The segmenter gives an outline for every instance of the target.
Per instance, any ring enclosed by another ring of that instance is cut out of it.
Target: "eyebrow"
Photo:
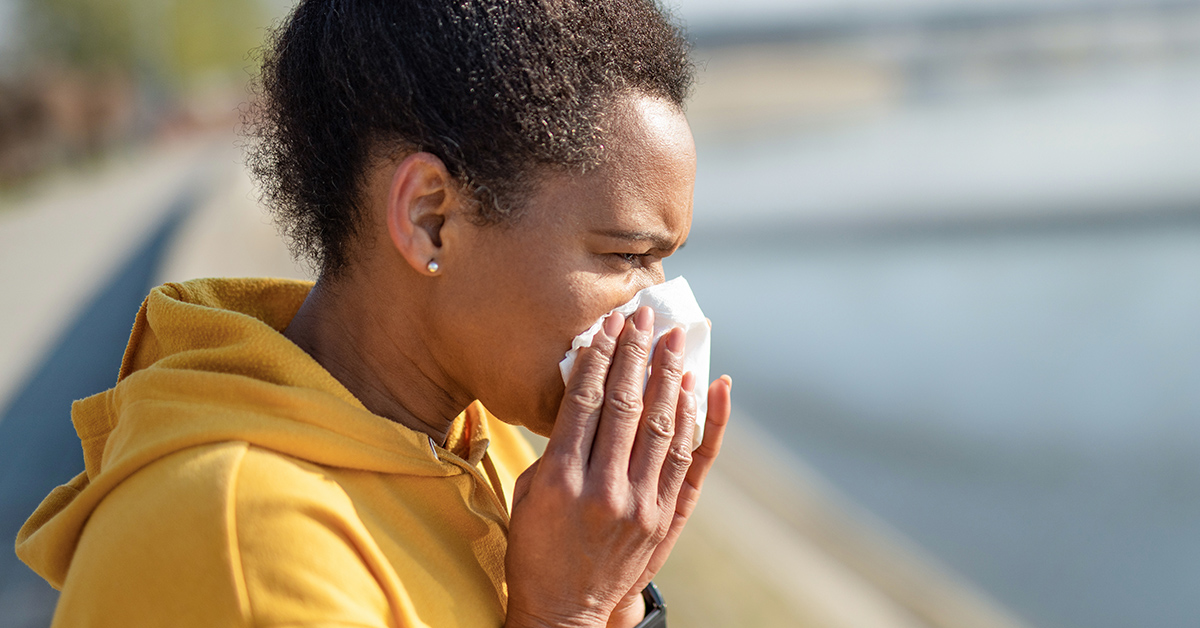
[[[686,245],[686,241],[677,247],[673,238],[666,234],[660,232],[627,230],[597,230],[592,232],[595,234],[616,239],[632,241],[642,241],[651,243],[654,248],[662,250],[669,250],[682,248]]]

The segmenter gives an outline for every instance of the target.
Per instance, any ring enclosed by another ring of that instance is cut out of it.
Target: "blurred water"
[[[765,20],[810,20],[824,18],[860,19],[864,17],[898,16],[942,13],[952,11],[966,14],[1035,9],[1040,11],[1085,8],[1101,6],[1137,6],[1153,5],[1153,1],[1139,0],[972,0],[968,2],[961,0],[745,0],[735,3],[719,0],[673,0],[666,3],[688,19],[688,24],[702,27],[727,26],[731,23],[761,24]]]
[[[735,225],[743,222],[853,224],[923,220],[1065,216],[1143,212],[1170,205],[1200,206],[1200,54],[1171,61],[1078,70],[1070,74],[996,81],[996,85],[968,88],[951,79],[924,78],[906,99],[829,120],[818,120],[789,127],[785,122],[760,132],[709,133],[697,138],[700,161],[696,186],[697,226]]]
[[[848,493],[1040,627],[1193,626],[1200,611],[1200,404],[1200,217],[1102,226],[884,233],[779,240],[765,225],[758,236],[699,231],[667,269],[687,276],[714,325],[714,373],[728,371],[736,378],[736,402]]]
[[[1200,625],[1200,302],[1200,57],[1194,52],[1135,54],[1117,45],[1082,62],[1063,63],[1022,48],[1039,30],[1009,34],[1013,49],[991,61],[973,36],[944,37],[896,65],[897,97],[834,117],[784,120],[764,128],[701,128],[694,228],[688,246],[668,262],[668,277],[684,273],[714,324],[713,369],[735,376],[735,403],[845,492],[1032,623],[1043,628],[1180,627]],[[1165,13],[1150,21],[1163,33],[1176,26]]]

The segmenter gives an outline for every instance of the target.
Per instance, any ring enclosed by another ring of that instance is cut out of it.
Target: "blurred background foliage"
[[[103,152],[153,135],[178,133],[196,127],[229,122],[257,65],[253,52],[261,44],[271,17],[281,14],[280,8],[260,0],[0,0],[0,17],[5,23],[0,29],[0,186],[18,184],[56,165],[92,161]]]
[[[247,64],[246,52],[260,44],[265,13],[260,2],[253,0],[92,0],[25,0],[21,7],[31,34],[28,50],[43,62],[50,61],[85,70],[115,69],[168,82],[190,81],[216,73],[231,74],[241,71]]]

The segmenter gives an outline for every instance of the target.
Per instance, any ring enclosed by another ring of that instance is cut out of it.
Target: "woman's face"
[[[432,329],[445,372],[500,418],[546,436],[552,427],[564,389],[558,365],[575,336],[608,311],[630,299],[639,290],[664,281],[663,260],[685,243],[691,224],[695,161],[693,140],[685,116],[670,103],[651,97],[632,97],[622,102],[608,120],[604,164],[585,174],[555,174],[546,178],[519,219],[511,226],[463,226],[449,235],[439,262],[444,270],[431,297]]]

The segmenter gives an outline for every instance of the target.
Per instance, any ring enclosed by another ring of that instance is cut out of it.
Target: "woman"
[[[693,455],[694,377],[681,372],[683,336],[677,329],[655,347],[650,379],[643,393],[653,311],[611,315],[564,385],[556,367],[575,335],[640,289],[664,281],[662,260],[683,245],[690,227],[695,155],[682,104],[692,78],[681,35],[649,0],[466,0],[303,0],[279,30],[265,60],[255,168],[292,243],[320,269],[317,284],[268,280],[204,280],[156,288],[139,313],[116,388],[74,405],[88,471],[50,495],[21,531],[17,553],[62,592],[56,625],[635,626],[648,616],[643,592],[666,558],[694,506],[728,420],[731,381],[725,377],[708,386],[707,434]],[[551,438],[537,462],[511,423]]]

